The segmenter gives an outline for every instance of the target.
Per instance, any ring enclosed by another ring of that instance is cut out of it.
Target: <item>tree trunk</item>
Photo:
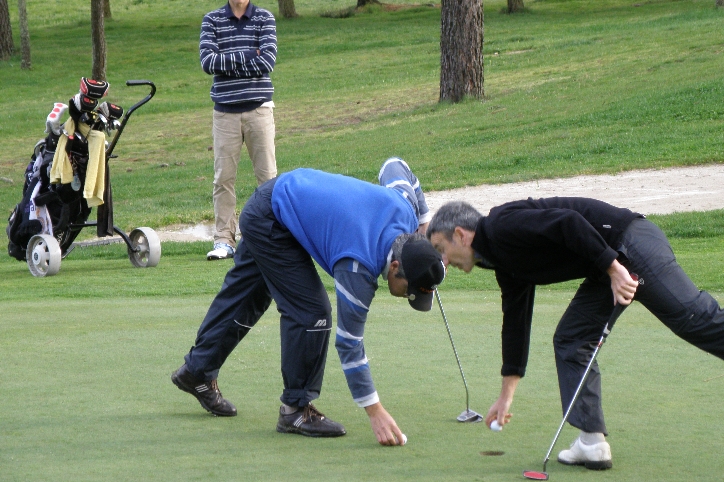
[[[10,18],[9,8],[7,0],[0,0],[0,60],[8,60],[13,53],[14,48]]]
[[[110,19],[112,18],[112,14],[110,0],[104,0],[103,11],[105,20],[106,19]]]
[[[442,0],[441,15],[441,37],[440,41],[441,57],[440,88],[440,101],[460,102],[465,96],[480,98],[484,97],[484,75],[483,52],[484,27],[483,0]]]
[[[92,52],[93,61],[92,70],[92,78],[95,80],[106,81],[106,46],[104,30],[104,18],[103,5],[106,0],[91,0],[91,13],[92,43],[93,47]]]
[[[294,0],[278,0],[278,3],[280,15],[284,18],[293,18],[298,16],[295,9]]]
[[[521,12],[524,8],[524,0],[507,0],[507,13],[511,14],[512,13]]]
[[[21,69],[31,69],[31,58],[30,41],[27,18],[26,0],[18,0],[19,19],[21,36],[21,48],[22,54],[21,65]]]

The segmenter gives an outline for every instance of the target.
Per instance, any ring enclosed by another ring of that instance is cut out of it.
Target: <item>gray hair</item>
[[[471,205],[465,202],[459,201],[455,201],[444,204],[434,215],[427,229],[426,234],[429,240],[434,233],[441,233],[446,239],[451,240],[456,227],[460,227],[466,230],[475,232],[478,222],[484,216]]]
[[[401,262],[402,250],[405,243],[411,239],[422,240],[426,239],[424,235],[417,233],[408,233],[399,235],[394,241],[392,247],[392,254],[390,262],[397,261],[399,262],[399,266],[395,277],[398,278],[406,278],[404,270]]]

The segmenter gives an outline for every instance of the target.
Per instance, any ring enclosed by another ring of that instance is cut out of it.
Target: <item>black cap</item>
[[[408,284],[407,294],[410,305],[418,311],[429,311],[432,307],[432,301],[434,290],[444,279],[446,270],[441,256],[427,240],[411,238],[403,246],[401,254],[401,262]]]

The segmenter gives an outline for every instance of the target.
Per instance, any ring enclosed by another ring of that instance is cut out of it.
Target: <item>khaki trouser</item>
[[[214,239],[215,243],[226,243],[235,247],[238,222],[236,212],[236,195],[235,186],[242,145],[245,143],[250,157],[258,185],[275,177],[277,173],[274,142],[275,126],[272,107],[264,105],[252,111],[240,113],[213,112],[213,129],[214,167],[213,197],[215,221]]]

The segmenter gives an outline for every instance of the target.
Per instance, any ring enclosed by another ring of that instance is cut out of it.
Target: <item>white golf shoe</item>
[[[207,260],[215,260],[233,258],[235,251],[233,247],[228,244],[222,243],[216,243],[213,250],[207,253]]]
[[[606,442],[601,442],[591,445],[585,445],[578,437],[571,445],[569,449],[560,451],[557,460],[561,463],[568,465],[584,465],[587,469],[596,470],[604,470],[612,468],[612,459],[610,445]]]

